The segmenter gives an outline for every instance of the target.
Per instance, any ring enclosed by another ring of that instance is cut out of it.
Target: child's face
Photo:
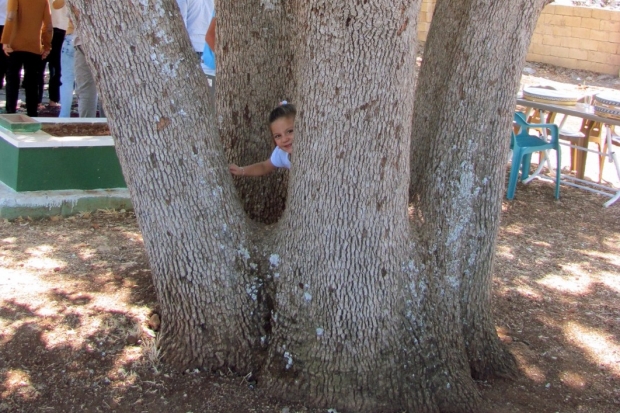
[[[292,151],[292,145],[294,137],[294,117],[284,117],[277,119],[270,124],[270,127],[273,139],[278,147],[285,152],[290,154]]]

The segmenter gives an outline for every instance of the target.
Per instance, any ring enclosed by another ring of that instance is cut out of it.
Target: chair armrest
[[[559,129],[558,125],[554,124],[531,124],[527,126],[530,128],[534,127],[539,128],[544,128],[549,130],[551,135],[551,143],[555,143],[554,144],[559,142]]]
[[[521,112],[515,112],[514,114],[513,121],[517,127],[523,130],[536,129],[548,129],[551,135],[551,143],[555,144],[559,144],[559,128],[556,124],[552,123],[529,123],[525,121],[525,115]]]
[[[528,128],[546,128],[553,129],[553,128],[557,129],[559,127],[555,124],[551,123],[542,123],[538,124],[534,123],[532,124],[528,124]]]

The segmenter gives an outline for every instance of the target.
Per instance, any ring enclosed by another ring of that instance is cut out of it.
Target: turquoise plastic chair
[[[557,155],[555,198],[559,200],[559,191],[561,168],[561,151],[559,145],[559,137],[558,126],[554,124],[547,124],[527,123],[524,114],[520,112],[515,112],[514,121],[519,133],[512,132],[511,149],[513,150],[512,163],[507,193],[507,199],[512,200],[516,191],[517,179],[521,169],[521,181],[528,179],[532,153],[554,149]],[[550,141],[529,134],[529,129],[540,129],[549,131]],[[545,159],[541,155],[541,162]]]

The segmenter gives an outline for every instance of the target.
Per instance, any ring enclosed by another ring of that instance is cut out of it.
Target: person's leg
[[[97,109],[99,118],[105,118],[106,116],[105,111],[103,107],[102,100],[98,100]]]
[[[78,109],[80,117],[96,117],[98,95],[97,94],[96,85],[84,54],[79,46],[75,48],[74,65],[76,88],[76,92],[78,95]]]
[[[51,104],[60,102],[60,91],[61,67],[61,52],[65,34],[65,30],[54,28],[54,32],[52,40],[52,48],[49,56],[48,57],[48,65],[50,74],[48,92],[50,103]]]
[[[5,77],[7,69],[7,57],[4,53],[1,48],[2,45],[0,43],[0,88],[1,90],[4,86],[5,82]],[[4,29],[4,25],[0,25],[0,37],[1,39],[2,35]]]
[[[61,53],[61,64],[62,70],[60,84],[60,100],[61,108],[59,117],[70,117],[73,100],[73,95],[75,79],[74,74],[74,57],[73,34],[65,36]]]
[[[22,65],[22,52],[17,52],[13,51],[10,55],[7,60],[6,87],[6,113],[16,113],[21,78],[20,77]]]
[[[24,55],[24,76],[31,80],[36,80],[40,78],[40,72],[42,67],[41,62],[41,55],[28,52],[22,52]],[[31,117],[38,117],[39,91],[39,83],[35,81],[31,81],[26,83],[26,89],[25,87],[27,114]]]
[[[43,102],[44,86],[45,80],[44,78],[45,74],[45,70],[48,60],[40,59],[38,63],[39,67],[37,71],[36,82],[37,92],[37,96],[38,104],[41,104]],[[24,77],[27,79],[31,78],[24,73]],[[28,82],[27,80],[25,87],[27,90],[28,86]]]

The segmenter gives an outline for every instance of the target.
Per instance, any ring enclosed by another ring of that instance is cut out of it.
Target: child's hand
[[[243,167],[240,167],[234,164],[230,164],[229,166],[229,170],[231,174],[237,176],[241,176],[245,175],[245,172]]]

